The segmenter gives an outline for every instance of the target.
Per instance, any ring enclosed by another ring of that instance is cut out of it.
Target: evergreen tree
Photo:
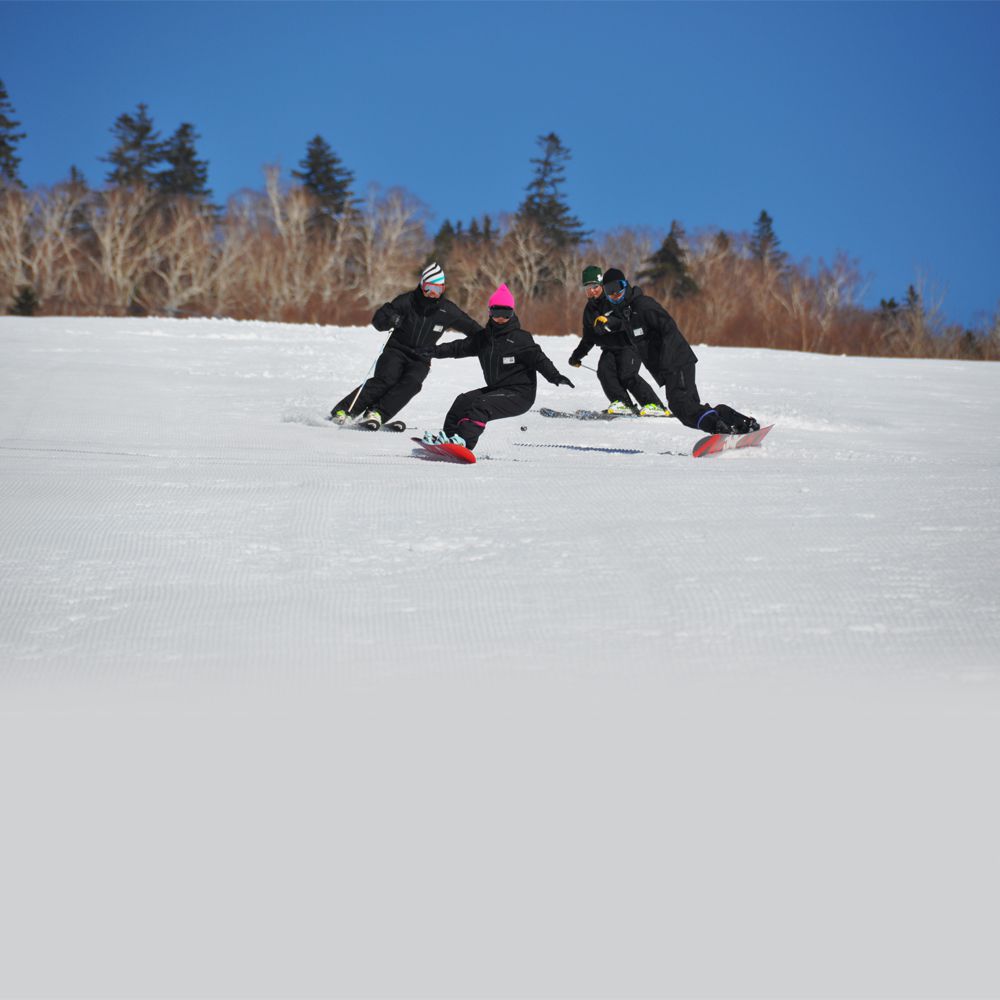
[[[136,116],[125,113],[119,116],[111,130],[116,140],[116,144],[107,157],[102,158],[104,162],[110,163],[113,169],[107,175],[107,183],[117,187],[133,188],[140,186],[154,187],[156,178],[152,168],[163,159],[163,145],[154,129],[146,104],[139,103]]]
[[[195,143],[200,137],[190,123],[182,123],[170,139],[162,145],[162,158],[168,166],[155,175],[155,184],[158,191],[167,196],[182,195],[205,201],[210,199],[211,193],[207,186],[208,165],[206,161],[197,158]]]
[[[561,186],[564,182],[565,164],[570,158],[570,153],[554,132],[537,138],[538,145],[542,148],[542,155],[529,161],[536,167],[534,177],[526,188],[527,196],[517,212],[519,216],[538,225],[555,250],[578,246],[590,234],[582,228],[582,223],[571,212],[561,191]]]
[[[642,281],[665,288],[672,298],[679,299],[698,293],[698,286],[688,271],[686,251],[683,246],[685,239],[685,232],[680,223],[674,220],[671,225],[670,231],[659,249],[649,258],[644,267],[636,276],[637,281]]]
[[[766,211],[762,210],[754,228],[754,232],[749,244],[749,248],[752,258],[777,270],[782,270],[785,266],[787,259],[787,254],[780,250],[780,242],[774,231],[773,220]]]
[[[434,238],[432,252],[432,258],[439,262],[447,259],[456,241],[457,234],[455,228],[447,218],[441,226]]]
[[[69,219],[69,232],[82,241],[87,240],[92,236],[91,224],[87,214],[86,203],[91,193],[84,174],[75,165],[71,165],[68,179],[60,183],[56,188],[66,191],[76,202]]]
[[[5,185],[23,188],[24,184],[20,179],[18,172],[21,159],[15,152],[19,142],[26,137],[26,133],[16,131],[21,123],[13,119],[13,108],[2,80],[0,80],[0,187]]]
[[[712,246],[713,252],[719,255],[728,255],[732,249],[732,238],[724,230],[720,230],[713,235]]]
[[[17,294],[11,306],[8,311],[9,315],[30,317],[35,315],[39,307],[39,301],[36,293],[33,287],[29,286],[21,286],[18,290]]]
[[[300,161],[301,171],[292,171],[292,176],[301,181],[303,186],[315,196],[319,205],[318,213],[312,221],[314,225],[321,226],[335,225],[337,220],[350,211],[354,204],[351,187],[354,177],[353,172],[344,168],[342,162],[329,145],[320,135],[316,135],[308,144],[305,158]]]

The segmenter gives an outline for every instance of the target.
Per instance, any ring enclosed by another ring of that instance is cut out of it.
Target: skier
[[[332,408],[331,419],[341,424],[358,413],[364,413],[361,425],[376,430],[395,415],[420,391],[429,371],[429,352],[444,332],[451,328],[467,335],[480,331],[480,325],[444,295],[446,288],[445,272],[437,263],[430,263],[421,273],[419,286],[382,305],[374,314],[371,324],[379,331],[393,331],[377,361],[373,375],[359,390],[355,388]]]
[[[572,353],[568,362],[571,367],[580,367],[583,359],[595,344],[602,349],[597,369],[598,380],[610,403],[606,413],[628,413],[634,410],[629,392],[639,403],[639,416],[663,416],[667,414],[656,392],[638,372],[642,362],[631,330],[624,327],[613,332],[607,330],[606,326],[596,323],[605,310],[601,268],[592,264],[583,270],[583,285],[587,299],[583,312],[581,342]]]
[[[443,431],[425,433],[424,440],[430,443],[452,442],[473,450],[488,421],[519,415],[529,410],[534,403],[539,373],[552,384],[575,388],[569,379],[557,371],[552,362],[535,342],[531,333],[522,329],[515,311],[515,299],[506,284],[501,284],[489,299],[489,320],[485,328],[463,339],[437,345],[431,354],[435,358],[454,358],[478,356],[487,386],[458,395],[446,416]]]
[[[629,284],[621,270],[613,268],[603,274],[603,312],[595,321],[595,325],[613,332],[630,330],[647,367],[664,388],[670,410],[685,425],[710,433],[747,433],[760,428],[758,422],[724,404],[710,406],[701,402],[695,379],[696,356],[674,320],[663,306],[642,292],[641,288]]]

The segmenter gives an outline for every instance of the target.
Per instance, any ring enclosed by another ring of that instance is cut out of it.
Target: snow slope
[[[671,421],[574,422],[529,415],[491,425],[470,468],[416,458],[407,436],[337,429],[321,418],[363,376],[382,342],[374,331],[215,321],[0,318],[0,749],[11,822],[0,836],[0,927],[14,957],[0,971],[0,995],[520,995],[989,996],[1000,992],[995,959],[1000,695],[1000,365],[698,348],[701,394],[777,424],[762,449],[693,461],[695,433]],[[453,395],[482,383],[477,362],[437,360],[423,391],[400,416],[418,428],[438,428]],[[594,374],[565,366],[576,338],[540,339],[576,390],[541,385],[536,406],[593,407],[602,401]]]

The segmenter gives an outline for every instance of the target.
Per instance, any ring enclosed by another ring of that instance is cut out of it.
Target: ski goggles
[[[501,318],[508,319],[512,317],[514,313],[513,307],[496,305],[488,307],[491,318]]]
[[[583,285],[583,288],[588,291],[602,288],[601,282],[596,281],[588,282]]]
[[[607,297],[615,301],[621,298],[625,291],[627,286],[627,282],[617,279],[603,285],[604,292]]]

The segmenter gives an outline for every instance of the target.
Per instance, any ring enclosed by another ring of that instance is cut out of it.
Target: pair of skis
[[[381,430],[398,433],[406,430],[406,425],[404,421],[398,420],[389,421],[381,424],[372,420],[362,420],[350,421],[337,425],[349,429],[373,431]],[[337,422],[333,416],[326,418],[335,423]]]
[[[648,420],[674,416],[669,411],[665,411],[661,414],[642,416],[634,412],[613,413],[613,412],[593,410],[560,411],[544,407],[538,411],[543,417],[588,420],[612,420],[620,418],[639,419]]]

